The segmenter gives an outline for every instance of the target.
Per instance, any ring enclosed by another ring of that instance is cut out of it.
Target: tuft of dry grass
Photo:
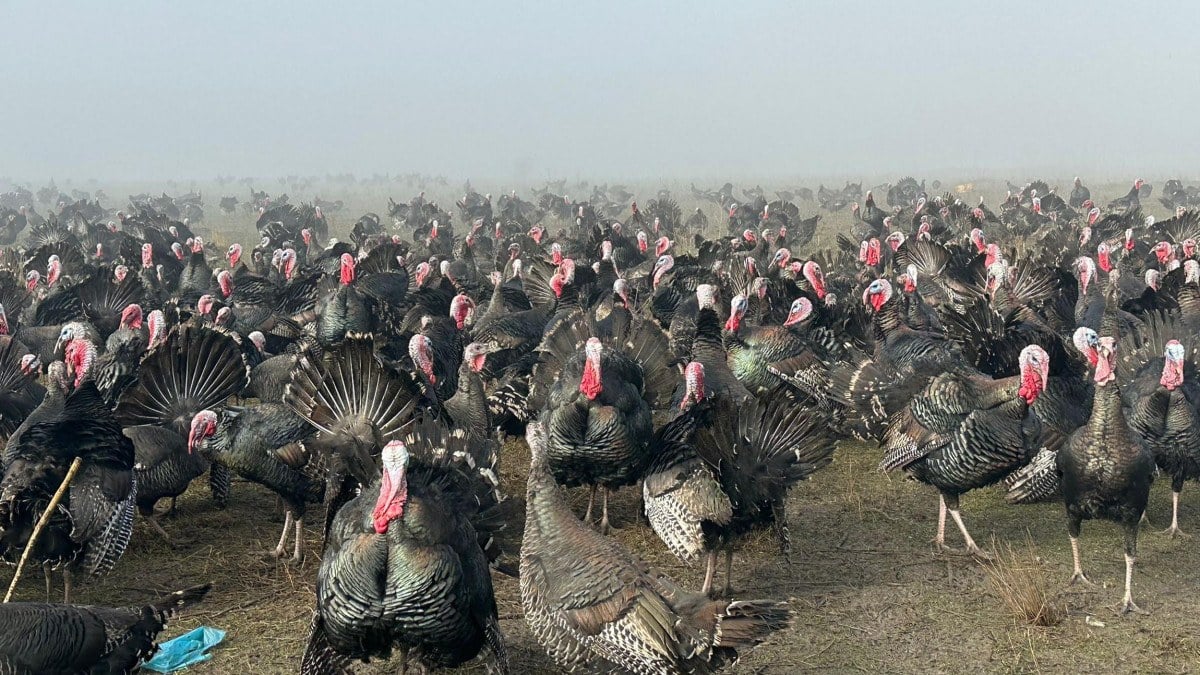
[[[1024,544],[1015,546],[1010,543],[993,540],[994,559],[983,565],[991,585],[1011,615],[1018,621],[1035,626],[1051,626],[1059,624],[1065,619],[1066,609],[1055,597],[1052,580],[1039,556],[1031,535],[1026,531]]]

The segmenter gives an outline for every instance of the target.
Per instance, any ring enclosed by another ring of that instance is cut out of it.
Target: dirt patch
[[[1071,559],[1060,505],[1006,506],[997,490],[976,491],[963,499],[964,517],[978,541],[997,540],[1023,546],[1027,534],[1041,557],[1058,602],[1068,609],[1063,623],[1046,629],[1015,622],[978,561],[955,555],[934,556],[928,543],[936,526],[936,494],[926,486],[875,471],[878,451],[858,444],[842,444],[834,464],[794,490],[789,508],[794,548],[790,564],[782,559],[769,531],[751,537],[735,556],[734,585],[740,597],[789,597],[797,614],[795,626],[744,658],[736,672],[781,673],[813,671],[1020,672],[1045,670],[1186,672],[1200,657],[1200,584],[1191,572],[1197,549],[1195,539],[1169,541],[1155,530],[1169,521],[1169,489],[1162,480],[1154,487],[1149,516],[1156,527],[1142,535],[1134,595],[1151,616],[1122,619],[1112,611],[1120,599],[1123,569],[1119,532],[1109,524],[1087,524],[1081,541],[1085,567],[1098,586],[1094,589],[1067,588]],[[308,528],[309,559],[299,568],[265,559],[281,528],[274,497],[258,486],[237,481],[227,510],[217,510],[200,483],[180,499],[177,517],[164,520],[167,531],[185,543],[172,550],[140,522],[125,557],[111,576],[78,591],[79,602],[128,605],[211,579],[215,587],[207,600],[172,624],[170,636],[204,624],[230,632],[212,661],[192,670],[199,673],[293,673],[300,663],[313,602],[319,542],[315,525]],[[637,491],[627,487],[613,503],[618,540],[687,587],[699,588],[703,570],[678,563],[637,516]],[[557,673],[523,624],[517,581],[494,575],[502,627],[509,642],[513,673]],[[501,474],[509,495],[510,524],[503,541],[514,558],[519,550],[527,451],[522,441],[506,445]],[[32,574],[20,586],[17,599],[40,600],[44,595],[40,575]],[[1184,494],[1183,524],[1200,528],[1200,515]],[[360,672],[390,672],[389,663],[362,665]],[[580,514],[587,498],[582,489],[571,494]],[[951,545],[960,543],[955,533],[948,534]]]

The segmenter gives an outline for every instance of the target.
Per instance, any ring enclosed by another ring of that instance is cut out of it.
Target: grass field
[[[976,491],[963,498],[963,515],[975,538],[986,546],[1012,544],[1034,575],[1048,580],[1052,604],[1065,611],[1060,624],[1037,628],[1012,618],[982,562],[952,554],[934,556],[929,543],[936,525],[937,494],[928,487],[877,471],[878,449],[855,443],[842,443],[833,464],[793,491],[789,506],[794,551],[785,563],[770,532],[750,538],[734,557],[734,583],[739,597],[788,598],[796,613],[795,625],[743,659],[736,672],[766,673],[878,671],[951,672],[1129,671],[1190,672],[1200,660],[1200,582],[1193,570],[1200,547],[1196,539],[1171,540],[1159,534],[1171,515],[1169,485],[1161,479],[1154,485],[1148,515],[1154,526],[1143,531],[1133,594],[1150,616],[1119,617],[1113,610],[1120,600],[1123,569],[1119,530],[1109,523],[1087,523],[1082,538],[1084,565],[1096,588],[1068,587],[1070,555],[1061,504],[1009,507],[997,489]],[[215,583],[210,597],[171,625],[171,637],[200,624],[228,630],[228,637],[210,662],[192,670],[198,673],[296,673],[311,617],[319,546],[316,527],[308,527],[309,558],[298,568],[263,558],[278,536],[281,520],[273,495],[255,485],[236,481],[227,510],[214,509],[202,480],[180,500],[178,514],[163,526],[182,543],[172,550],[140,522],[127,552],[112,575],[78,591],[79,602],[130,604],[207,580]],[[636,516],[636,490],[623,489],[614,505],[618,540],[687,587],[698,588],[704,569],[681,565]],[[523,625],[517,581],[496,574],[495,586],[514,673],[557,673]],[[528,452],[522,440],[506,444],[500,466],[511,518],[503,543],[514,561],[519,551]],[[1200,533],[1200,490],[1189,484],[1184,493],[1180,522],[1185,531]],[[253,241],[246,215],[224,220],[217,212],[207,225],[221,236]],[[367,209],[383,212],[387,194],[359,196],[340,217],[343,225]],[[18,590],[18,599],[39,600],[43,598],[41,575],[30,569]],[[822,219],[823,242],[850,217],[843,212]],[[378,663],[360,667],[360,672],[393,672],[394,666]],[[1107,199],[1128,189],[1114,184],[1097,196]],[[1003,195],[1003,185],[985,194],[993,207]],[[1148,211],[1161,217],[1166,211],[1154,200]],[[953,546],[962,543],[951,525],[947,538]],[[586,494],[572,493],[580,514]],[[411,195],[395,189],[397,201]]]

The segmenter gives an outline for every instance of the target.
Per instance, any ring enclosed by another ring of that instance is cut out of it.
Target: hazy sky
[[[1128,2],[930,2],[572,2],[550,3],[450,2],[278,2],[33,2],[0,0],[4,29],[0,67],[0,176],[149,179],[301,173],[422,171],[476,179],[554,175],[617,178],[856,175],[943,169],[1043,169],[1106,175],[1196,173],[1200,167],[1200,2]]]

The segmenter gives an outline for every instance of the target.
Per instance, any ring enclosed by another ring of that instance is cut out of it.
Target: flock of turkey
[[[718,671],[793,621],[786,598],[733,598],[733,552],[750,532],[769,527],[788,556],[788,490],[832,462],[840,439],[878,442],[883,470],[901,470],[938,493],[937,547],[944,550],[947,514],[973,555],[988,557],[971,536],[958,501],[969,490],[1001,483],[1014,503],[1060,499],[1074,556],[1074,581],[1087,582],[1077,544],[1083,520],[1107,518],[1123,525],[1126,574],[1122,611],[1141,612],[1131,593],[1138,531],[1156,467],[1172,480],[1175,535],[1182,483],[1200,476],[1200,403],[1195,336],[1200,326],[1200,215],[1181,183],[1168,193],[1176,215],[1160,222],[1142,215],[1143,181],[1105,207],[1095,204],[1079,179],[1066,199],[1040,180],[1014,189],[994,208],[927,191],[908,178],[887,188],[887,208],[859,186],[817,191],[823,209],[851,208],[854,225],[828,249],[812,245],[819,215],[805,219],[793,199],[812,199],[812,192],[717,189],[692,194],[721,205],[724,222],[711,223],[702,208],[686,215],[666,191],[641,205],[621,186],[596,186],[589,200],[573,201],[549,187],[530,200],[468,191],[450,213],[422,195],[355,220],[345,242],[330,237],[329,203],[296,205],[254,192],[259,242],[216,250],[180,211],[201,199],[145,198],[114,214],[84,197],[43,218],[13,192],[0,199],[0,393],[0,560],[43,568],[49,596],[53,570],[63,574],[63,602],[0,604],[0,673],[127,672],[150,653],[169,615],[208,591],[194,587],[147,607],[126,610],[70,605],[70,589],[118,566],[139,515],[165,540],[161,510],[199,480],[224,509],[236,476],[271,490],[286,510],[275,556],[301,562],[306,523],[323,532],[313,621],[301,673],[346,673],[354,661],[396,656],[404,669],[454,667],[480,657],[500,673],[508,670],[491,574],[519,576],[525,621],[549,656],[565,670],[645,673]],[[609,537],[611,494],[637,485],[643,517],[671,554],[706,568],[702,588],[685,589]],[[498,479],[505,436],[525,436],[531,453],[520,551],[501,550],[496,533],[521,526]],[[79,468],[35,541],[36,525],[77,458]],[[562,490],[579,486],[590,493],[586,514],[573,512]]]

